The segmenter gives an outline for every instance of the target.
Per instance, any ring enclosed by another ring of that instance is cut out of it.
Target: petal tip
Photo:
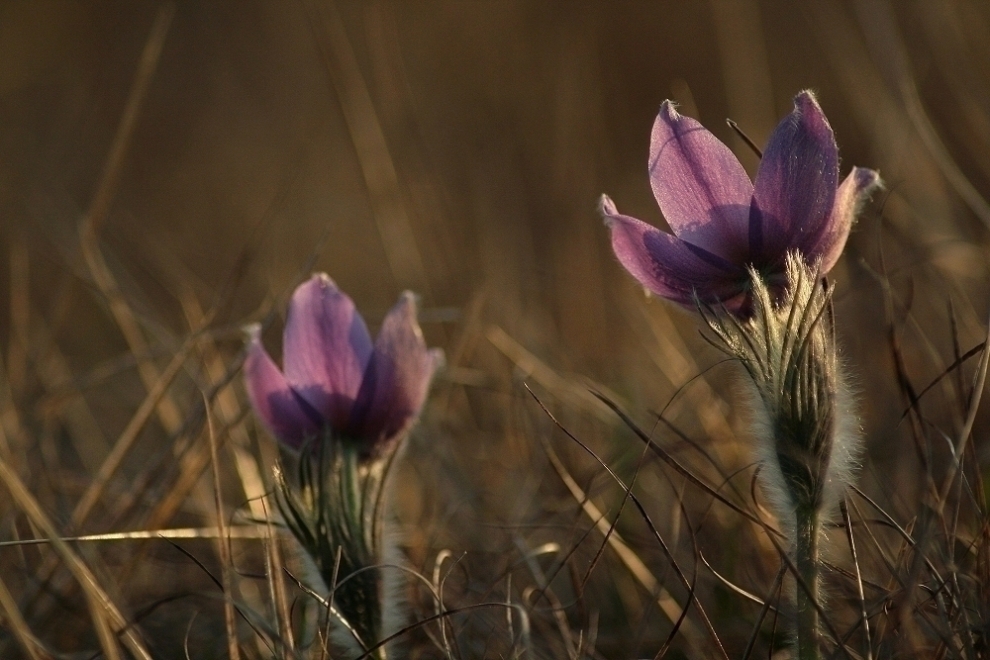
[[[241,329],[247,343],[260,343],[261,334],[262,328],[260,323],[254,322],[242,326]]]
[[[307,299],[318,299],[325,296],[333,297],[339,294],[346,297],[331,277],[324,272],[314,272],[309,278],[298,285],[292,295],[292,301],[289,306]]]
[[[655,143],[659,140],[660,143],[664,142],[680,130],[679,126],[685,117],[678,112],[675,103],[669,100],[665,100],[661,105],[653,125],[652,136],[652,142]]]
[[[662,117],[666,121],[670,123],[674,123],[678,121],[683,117],[677,110],[675,101],[669,100],[664,100],[660,107],[658,117]]]
[[[437,371],[444,369],[446,366],[446,357],[444,351],[439,348],[434,348],[427,351],[432,365],[431,375]]]
[[[617,213],[616,207],[612,199],[606,194],[602,194],[599,199],[598,206],[598,210],[606,226],[611,226]]]
[[[400,294],[398,299],[392,309],[404,315],[409,317],[413,325],[418,329],[419,327],[417,316],[420,302],[420,296],[409,290],[405,290]]]
[[[408,327],[415,337],[417,341],[425,346],[422,330],[418,320],[418,312],[420,297],[412,291],[404,290],[400,295],[397,301],[389,312],[383,324],[388,323],[390,319],[394,318],[402,324]]]
[[[857,188],[865,194],[870,194],[876,189],[884,187],[884,183],[878,171],[867,168],[855,167],[853,169]]]
[[[310,278],[310,282],[317,284],[323,288],[339,291],[339,288],[333,279],[325,272],[314,272]]]
[[[802,108],[811,106],[820,107],[818,102],[816,93],[810,89],[800,91],[794,98],[793,101],[795,108]]]
[[[816,95],[812,90],[804,90],[796,95],[793,100],[794,108],[794,115],[800,118],[799,120],[824,129],[831,134],[831,127],[820,105]]]

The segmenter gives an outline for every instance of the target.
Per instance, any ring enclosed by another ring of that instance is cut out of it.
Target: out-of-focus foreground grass
[[[0,657],[197,657],[226,654],[225,602],[237,605],[233,624],[243,657],[292,657],[305,644],[292,545],[279,542],[267,493],[277,449],[249,412],[238,372],[243,323],[266,321],[265,344],[277,354],[287,294],[310,270],[327,270],[375,325],[403,288],[420,293],[426,339],[448,356],[393,484],[394,515],[408,564],[443,591],[442,606],[412,577],[408,597],[417,618],[464,610],[409,630],[403,651],[411,657],[651,657],[666,647],[671,657],[760,657],[786,644],[790,577],[775,589],[782,562],[767,532],[739,511],[764,518],[733,367],[700,336],[697,317],[644,295],[615,262],[594,206],[606,190],[629,213],[663,226],[645,171],[650,126],[661,100],[671,98],[729,144],[753,173],[758,159],[723,122],[729,116],[760,146],[800,89],[814,87],[838,137],[845,173],[852,164],[879,169],[888,186],[864,212],[834,273],[839,341],[859,392],[865,444],[858,484],[827,543],[827,617],[852,656],[989,657],[990,552],[986,511],[990,420],[974,389],[987,330],[990,210],[990,7],[984,2],[689,2],[301,2],[293,3],[0,3],[0,513]],[[656,457],[591,391],[612,400],[707,489]],[[940,500],[968,417],[973,422],[957,479]],[[29,544],[29,540],[138,531],[129,538]],[[470,605],[515,603],[523,614]],[[219,544],[218,523],[241,535]],[[633,489],[638,506],[598,459]]]

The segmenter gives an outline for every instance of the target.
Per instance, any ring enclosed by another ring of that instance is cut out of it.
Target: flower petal
[[[260,419],[274,436],[294,449],[298,449],[307,438],[314,437],[319,431],[318,415],[291,388],[283,375],[264,348],[260,340],[260,326],[255,324],[246,328],[249,338],[247,355],[243,366],[246,389],[253,408]]]
[[[821,273],[825,274],[835,265],[844,248],[852,225],[859,210],[877,188],[882,186],[882,182],[877,172],[866,168],[855,167],[838,188],[833,208],[826,229],[815,243],[805,246],[801,249],[808,255],[809,262],[813,263],[815,259],[821,258]]]
[[[331,427],[338,430],[346,425],[372,350],[371,339],[363,319],[356,311],[352,300],[339,290],[331,278],[323,273],[314,275],[295,290],[290,303],[283,341],[285,376],[292,388],[326,419]]]
[[[745,268],[735,265],[718,256],[632,217],[619,214],[610,197],[603,195],[600,202],[600,210],[611,233],[613,250],[622,265],[645,287],[657,295],[690,307],[694,306],[695,295],[704,300],[729,300],[740,292],[740,284],[745,282]]]
[[[751,218],[754,262],[782,260],[786,250],[809,241],[815,242],[826,229],[835,198],[838,181],[838,150],[831,127],[812,93],[804,90],[794,98],[794,111],[775,128],[764,153],[755,180],[753,213]]]
[[[731,150],[694,119],[678,114],[670,101],[664,101],[654,124],[651,139],[649,170],[652,189],[663,214],[675,235],[679,238],[732,261],[742,263],[747,259],[749,250],[748,227],[753,185],[744,169]]]
[[[362,439],[368,443],[368,454],[376,454],[388,442],[407,429],[417,417],[424,402],[434,372],[442,361],[442,352],[427,350],[416,316],[416,305],[414,295],[406,291],[385,317],[380,331],[375,341],[373,353],[367,367],[348,428],[353,437]]]

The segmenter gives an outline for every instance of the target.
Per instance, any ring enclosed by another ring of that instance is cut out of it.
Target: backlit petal
[[[416,316],[415,297],[406,291],[386,316],[376,340],[349,426],[350,434],[369,443],[368,453],[373,454],[382,449],[383,444],[393,439],[408,428],[418,415],[425,400],[432,376],[442,359],[440,352],[427,350]]]
[[[283,350],[286,379],[293,389],[324,417],[332,428],[340,430],[346,424],[372,351],[372,344],[366,325],[349,297],[338,289],[334,282],[325,274],[316,274],[297,288],[290,303],[284,334]]]
[[[654,124],[651,139],[649,167],[651,186],[664,217],[677,237],[732,261],[744,262],[748,254],[748,221],[753,185],[741,164],[731,150],[694,119],[678,114],[670,101],[664,101]]]
[[[838,184],[838,152],[832,129],[812,93],[806,90],[795,97],[793,110],[774,130],[761,161],[755,182],[752,222],[755,240],[754,261],[775,261],[779,255],[781,262],[787,249],[818,240],[827,227]]]

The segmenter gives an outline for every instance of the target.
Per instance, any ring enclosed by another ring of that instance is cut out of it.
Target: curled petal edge
[[[878,172],[866,168],[854,167],[838,188],[834,205],[829,220],[828,229],[822,236],[818,244],[807,249],[810,258],[821,258],[821,273],[827,273],[835,265],[843,251],[852,227],[859,212],[875,191],[884,187]]]
[[[614,204],[606,194],[600,198],[599,209],[605,223],[610,228],[613,251],[624,268],[647,289],[655,294],[693,309],[697,300],[729,300],[738,294],[733,281],[738,279],[741,269],[715,255],[635,218],[618,213]]]

